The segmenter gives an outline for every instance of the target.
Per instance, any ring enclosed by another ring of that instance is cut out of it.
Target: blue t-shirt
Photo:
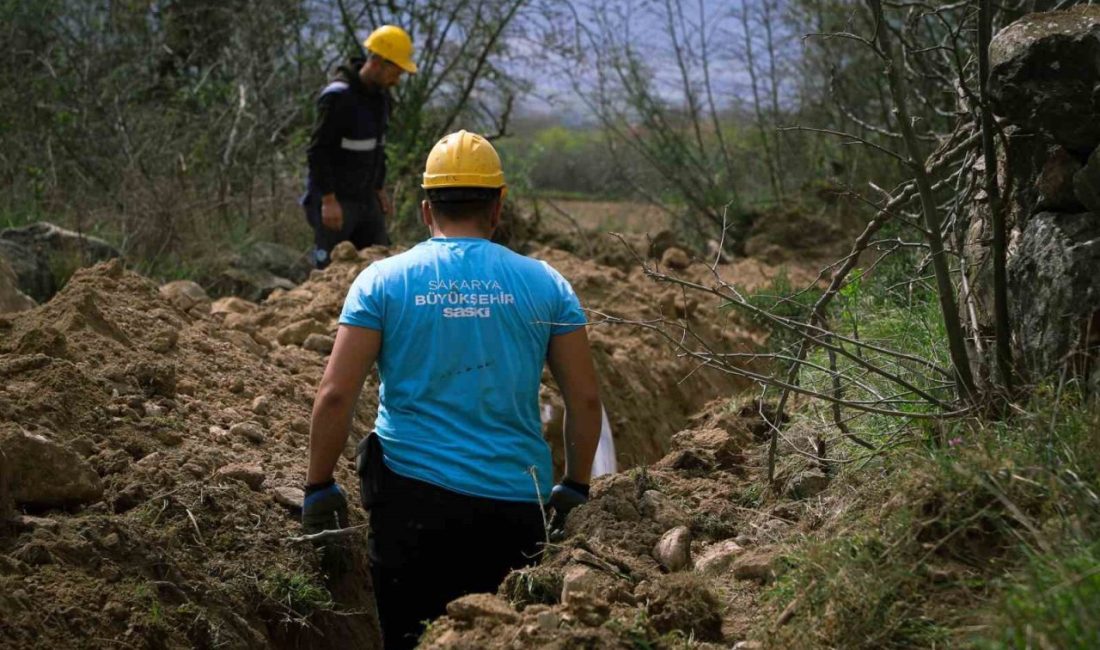
[[[382,443],[386,465],[396,473],[468,495],[512,501],[538,501],[530,467],[535,466],[542,497],[547,499],[552,482],[551,454],[541,432],[538,395],[550,337],[575,331],[587,320],[569,283],[545,262],[530,259],[481,238],[432,238],[401,254],[372,263],[355,279],[346,299],[339,323],[381,331],[379,408],[375,426]]]

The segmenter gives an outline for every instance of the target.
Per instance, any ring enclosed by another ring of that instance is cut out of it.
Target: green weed
[[[331,594],[324,586],[315,582],[313,578],[302,573],[288,572],[280,569],[276,569],[267,574],[260,582],[261,593],[267,598],[284,606],[289,610],[303,617],[309,616],[314,610],[331,608],[333,604]]]

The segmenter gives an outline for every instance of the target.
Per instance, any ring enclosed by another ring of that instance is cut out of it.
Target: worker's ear
[[[495,201],[490,214],[490,233],[496,230],[500,223],[503,203],[502,197]]]
[[[421,203],[421,215],[423,224],[428,227],[429,231],[432,231],[434,221],[429,201],[425,199]]]

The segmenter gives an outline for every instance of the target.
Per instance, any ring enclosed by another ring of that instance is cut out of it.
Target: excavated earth
[[[377,624],[361,543],[349,545],[349,567],[338,580],[325,578],[312,545],[296,540],[312,398],[326,361],[346,289],[363,267],[395,250],[337,248],[332,266],[290,291],[277,291],[260,305],[231,297],[212,304],[195,286],[177,283],[160,287],[113,261],[80,271],[50,303],[0,318],[0,611],[0,647],[245,648],[376,648]],[[679,638],[728,645],[742,637],[758,583],[769,579],[769,546],[793,518],[737,505],[749,482],[760,426],[755,406],[732,407],[728,398],[745,386],[678,356],[653,324],[684,323],[714,346],[730,351],[755,350],[765,338],[721,303],[654,281],[637,268],[604,266],[558,250],[534,251],[568,277],[592,315],[590,333],[622,472],[595,481],[593,501],[571,516],[567,538],[548,547],[541,566],[511,575],[496,595],[476,595],[455,602],[423,638],[431,647],[627,647]],[[749,259],[716,267],[717,275],[747,291],[764,285],[778,274],[774,267]],[[661,269],[704,285],[716,281],[712,268],[673,248],[662,257]],[[560,399],[547,375],[543,392],[546,438],[560,446]],[[372,377],[364,390],[348,451],[373,422],[377,385]],[[337,470],[342,485],[354,486],[350,454]],[[647,324],[643,327],[603,322],[606,317]],[[364,525],[366,516],[355,507],[351,524]]]

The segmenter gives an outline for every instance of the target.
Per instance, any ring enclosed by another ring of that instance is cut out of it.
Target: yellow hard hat
[[[392,25],[384,25],[374,30],[364,42],[366,49],[392,62],[410,74],[417,72],[417,66],[413,58],[413,45],[409,34],[402,28]]]
[[[453,188],[507,188],[499,156],[490,142],[480,135],[461,130],[445,136],[435,144],[428,156],[423,177],[422,187],[426,190]]]

